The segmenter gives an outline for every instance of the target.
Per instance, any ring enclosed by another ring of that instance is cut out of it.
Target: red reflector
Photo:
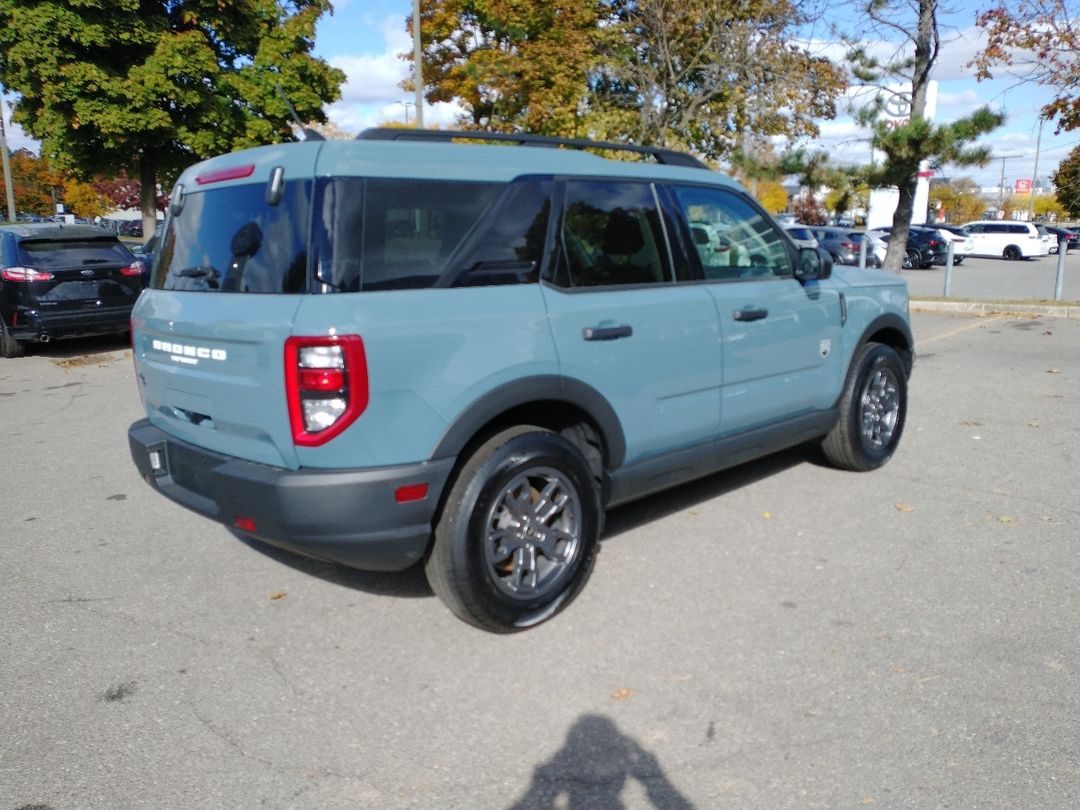
[[[399,503],[404,503],[422,500],[427,497],[429,486],[426,482],[418,484],[406,485],[397,488],[395,491],[395,500]]]
[[[196,176],[196,183],[201,185],[235,179],[245,178],[252,175],[255,168],[254,164],[245,165],[225,168],[212,171]]]
[[[241,531],[250,532],[256,532],[256,524],[253,518],[240,516],[234,519],[234,526]]]
[[[300,387],[301,391],[338,391],[346,386],[345,373],[343,369],[299,368]]]

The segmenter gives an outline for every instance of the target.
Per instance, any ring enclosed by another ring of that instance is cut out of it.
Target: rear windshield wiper
[[[193,267],[182,269],[175,274],[180,277],[193,278],[203,278],[209,276],[216,278],[220,278],[221,273],[212,267]]]

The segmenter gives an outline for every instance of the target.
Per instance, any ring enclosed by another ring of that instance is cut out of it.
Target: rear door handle
[[[585,327],[582,332],[584,341],[598,341],[613,340],[632,336],[632,327],[629,325],[622,325],[614,327]]]
[[[763,319],[767,317],[768,313],[768,309],[754,309],[748,308],[733,311],[733,317],[735,321],[753,321]]]

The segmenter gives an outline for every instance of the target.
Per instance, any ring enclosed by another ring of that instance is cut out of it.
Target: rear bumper
[[[391,467],[338,471],[281,469],[221,455],[176,439],[143,419],[129,428],[129,443],[133,459],[143,479],[166,497],[200,514],[234,528],[237,517],[254,520],[255,530],[242,529],[243,533],[288,550],[366,570],[403,570],[422,558],[429,543],[435,511],[455,460],[451,458]],[[394,495],[399,486],[428,483],[428,495],[422,500],[398,504]],[[151,468],[150,451],[157,451],[165,464],[158,472]]]
[[[16,311],[15,316],[16,324],[10,328],[12,336],[18,340],[37,341],[59,338],[107,334],[127,331],[130,327],[132,304],[120,307],[96,307],[92,309],[58,312],[45,312],[34,309]]]

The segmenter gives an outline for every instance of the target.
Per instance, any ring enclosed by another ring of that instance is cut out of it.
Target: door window
[[[560,235],[560,257],[554,281],[561,286],[578,287],[663,283],[671,280],[666,243],[652,187],[645,183],[598,181],[567,181]]]
[[[768,220],[765,215],[737,194],[720,189],[699,187],[675,187],[674,193],[689,228],[706,279],[732,279],[792,275],[790,259],[781,234]]]

